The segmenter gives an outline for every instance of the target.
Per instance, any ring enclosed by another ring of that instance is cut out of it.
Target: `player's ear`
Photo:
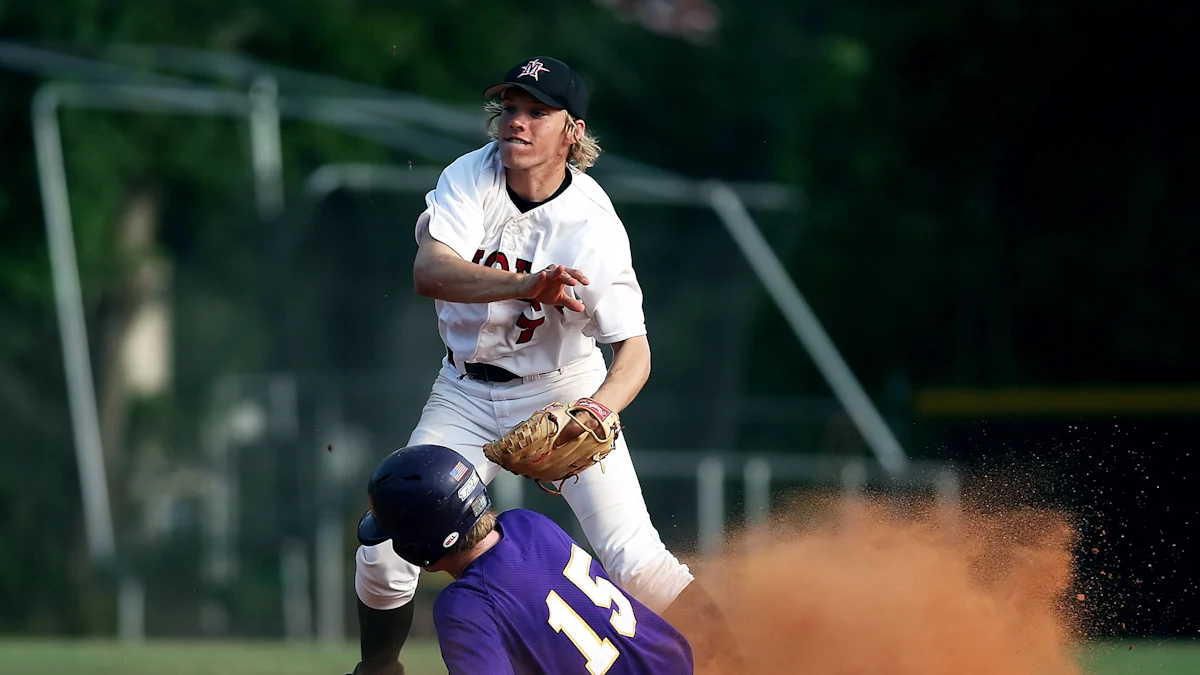
[[[586,127],[585,121],[574,118],[568,114],[567,121],[568,119],[566,134],[570,144],[577,143],[580,139],[584,138]]]

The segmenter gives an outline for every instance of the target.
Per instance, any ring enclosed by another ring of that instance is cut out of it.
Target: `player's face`
[[[537,168],[548,164],[565,163],[571,141],[566,133],[567,112],[541,103],[524,91],[513,88],[502,97],[502,111],[498,121],[498,137],[504,166],[510,169],[527,170]]]

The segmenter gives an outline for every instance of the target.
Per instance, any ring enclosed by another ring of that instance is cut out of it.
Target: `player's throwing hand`
[[[587,277],[577,269],[569,268],[562,265],[551,265],[536,274],[530,274],[529,279],[525,281],[527,291],[521,295],[526,299],[536,300],[543,304],[551,306],[560,306],[576,312],[583,312],[585,308],[584,304],[573,297],[567,290],[567,286],[574,286],[580,283],[586,285],[590,283]]]

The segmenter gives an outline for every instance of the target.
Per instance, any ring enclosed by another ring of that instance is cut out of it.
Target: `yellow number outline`
[[[637,620],[631,603],[623,592],[608,580],[600,577],[593,578],[590,573],[592,557],[576,544],[572,544],[572,555],[562,574],[585,594],[596,606],[613,610],[608,621],[618,633],[627,637],[635,637]],[[557,632],[564,633],[587,660],[587,667],[590,675],[604,675],[612,666],[621,653],[608,638],[601,638],[556,591],[551,590],[546,598],[549,614],[546,622]]]

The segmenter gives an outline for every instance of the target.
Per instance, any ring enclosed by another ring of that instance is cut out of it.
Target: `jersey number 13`
[[[565,634],[586,659],[588,672],[594,675],[602,675],[608,671],[619,656],[619,651],[608,638],[601,639],[596,633],[570,605],[552,590],[545,599],[549,609],[548,623],[557,632]],[[614,609],[608,621],[619,634],[633,638],[636,630],[636,620],[631,603],[621,590],[606,579],[590,577],[592,557],[573,543],[571,559],[562,574],[577,587],[598,607]]]

